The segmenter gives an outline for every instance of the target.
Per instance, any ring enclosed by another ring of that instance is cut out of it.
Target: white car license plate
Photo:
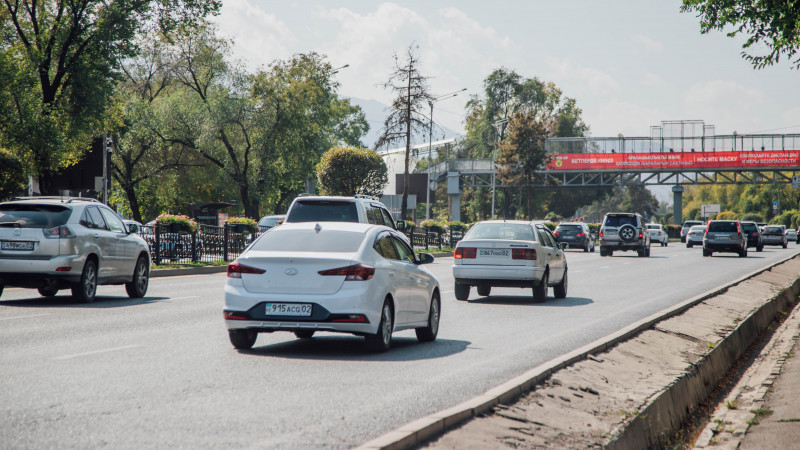
[[[280,303],[266,303],[266,315],[289,316],[310,316],[312,312],[312,304]]]
[[[481,255],[479,256],[500,257],[508,257],[510,253],[508,249],[494,250],[496,249],[481,249],[479,254]]]
[[[34,250],[34,241],[2,241],[0,244],[0,249],[5,250]]]

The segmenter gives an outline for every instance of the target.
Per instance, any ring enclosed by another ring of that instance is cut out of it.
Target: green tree
[[[544,166],[546,152],[544,143],[548,133],[544,124],[532,115],[519,112],[514,114],[509,120],[508,137],[499,143],[496,163],[498,176],[501,182],[506,185],[517,185],[525,195],[526,207],[525,211],[530,219],[541,211],[534,212],[533,203],[532,186],[536,180],[536,172]]]
[[[0,66],[6,66],[5,82],[0,84],[0,142],[26,164],[26,172],[37,175],[41,193],[55,193],[52,176],[54,172],[79,160],[91,144],[92,138],[103,132],[107,101],[113,89],[121,59],[137,54],[135,35],[144,29],[174,32],[217,12],[221,3],[217,0],[140,1],[116,2],[89,0],[37,2],[32,0],[14,1],[7,0],[0,7]]]
[[[364,148],[335,147],[325,153],[317,167],[317,175],[322,194],[329,195],[351,196],[357,194],[379,196],[388,182],[386,165],[381,157],[375,151]]]
[[[795,68],[800,68],[800,57],[797,53],[800,42],[800,9],[795,2],[780,1],[730,0],[683,0],[682,12],[697,12],[701,26],[701,33],[705,34],[713,30],[725,31],[730,38],[741,34],[748,36],[743,46],[742,56],[758,69],[778,63],[784,55]],[[766,54],[758,55],[750,53],[751,49],[767,49]]]
[[[20,161],[13,155],[0,147],[0,200],[8,198],[24,190],[27,180],[24,174],[23,167]]]
[[[395,54],[395,67],[384,87],[390,89],[396,96],[390,108],[391,112],[384,123],[382,132],[374,147],[378,148],[399,141],[404,141],[405,148],[404,169],[404,186],[401,204],[401,219],[406,220],[409,179],[409,171],[412,136],[421,135],[428,130],[429,121],[425,114],[428,101],[432,100],[426,78],[421,75],[419,70],[420,60],[415,51],[413,44],[407,50],[405,59],[402,60]]]

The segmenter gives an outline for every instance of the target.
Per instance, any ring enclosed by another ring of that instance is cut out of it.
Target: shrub
[[[739,214],[732,211],[723,211],[716,215],[715,220],[737,220]]]
[[[421,227],[428,228],[428,230],[440,234],[444,233],[444,229],[445,229],[444,225],[437,221],[430,219],[432,220],[426,220],[421,222],[420,225]]]
[[[764,218],[762,215],[753,213],[748,213],[750,214],[744,214],[740,220],[745,221],[750,221],[758,223],[762,223],[765,222]]]
[[[254,219],[243,217],[234,217],[236,218],[231,218],[226,221],[226,224],[240,224],[244,225],[248,232],[253,233],[260,231],[257,223]]]
[[[199,232],[199,227],[197,223],[192,219],[185,215],[176,215],[163,213],[156,218],[156,222],[159,224],[171,224],[176,223],[181,225],[182,231],[188,231],[194,233]]]
[[[682,226],[680,225],[668,224],[670,225],[665,225],[664,227],[668,234],[668,238],[680,239],[680,233]]]

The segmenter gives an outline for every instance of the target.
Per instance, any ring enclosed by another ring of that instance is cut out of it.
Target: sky
[[[743,38],[730,38],[720,31],[703,35],[695,13],[681,13],[679,0],[551,1],[422,1],[384,2],[360,0],[330,1],[225,0],[220,15],[214,19],[222,34],[234,39],[233,54],[252,70],[311,51],[325,55],[333,68],[350,64],[336,73],[340,95],[389,104],[392,94],[382,86],[392,71],[395,54],[402,56],[411,44],[418,46],[421,74],[428,76],[432,94],[441,95],[466,88],[466,92],[435,104],[434,119],[440,125],[463,133],[464,106],[470,95],[483,96],[483,79],[494,70],[503,66],[527,77],[555,83],[567,97],[575,98],[592,136],[649,136],[651,126],[666,120],[701,120],[716,127],[716,134],[779,133],[800,133],[800,93],[796,87],[800,73],[785,63],[757,71],[741,55]],[[369,123],[374,129],[381,123]]]

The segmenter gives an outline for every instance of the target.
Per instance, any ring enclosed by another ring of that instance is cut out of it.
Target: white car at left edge
[[[250,349],[255,343],[258,333],[281,331],[292,332],[299,338],[309,339],[317,332],[349,333],[365,337],[368,347],[376,351],[387,351],[391,346],[392,332],[414,328],[419,341],[434,341],[438,333],[441,307],[439,282],[423,265],[433,262],[433,256],[424,252],[417,256],[399,232],[383,225],[337,222],[285,223],[263,234],[248,247],[240,257],[228,266],[225,293],[224,318],[232,345],[238,349]]]

